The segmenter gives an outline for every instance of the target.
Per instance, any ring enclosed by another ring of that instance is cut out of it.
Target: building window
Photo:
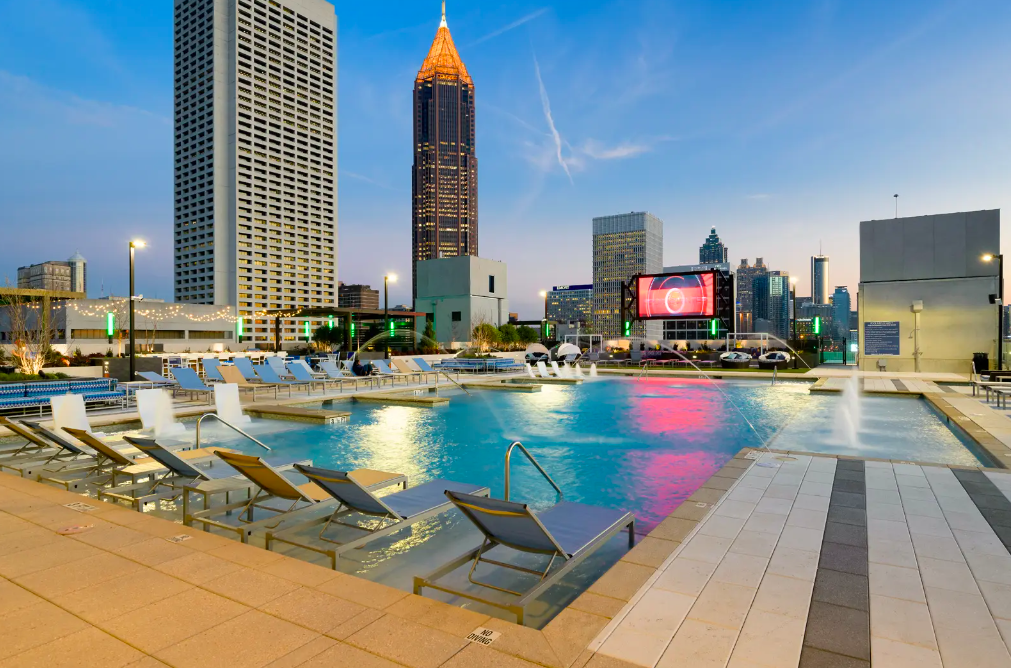
[[[451,316],[451,320],[454,322],[461,322],[462,320],[462,312],[460,311],[453,311]]]
[[[489,292],[494,294],[495,290],[495,278],[492,274],[489,277]]]

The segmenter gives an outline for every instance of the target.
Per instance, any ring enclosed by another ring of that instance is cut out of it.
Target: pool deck
[[[732,668],[857,668],[870,665],[899,668],[1011,666],[1011,474],[1002,471],[757,451],[758,458],[619,613],[589,647],[598,653],[637,666],[728,666]]]

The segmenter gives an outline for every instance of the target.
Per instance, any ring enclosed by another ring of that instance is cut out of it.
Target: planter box
[[[101,366],[86,366],[82,367],[56,367],[44,368],[43,372],[47,374],[56,373],[61,373],[73,378],[99,378],[103,377],[103,370]]]
[[[789,368],[792,362],[784,361],[769,361],[759,360],[759,368],[763,370],[770,370],[777,369],[781,370]]]
[[[721,367],[727,369],[745,369],[750,368],[751,362],[750,360],[721,360]]]

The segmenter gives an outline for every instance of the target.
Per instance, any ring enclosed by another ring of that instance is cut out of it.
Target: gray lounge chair
[[[340,381],[334,381],[327,378],[325,372],[321,378],[316,377],[307,366],[304,361],[298,360],[287,364],[289,372],[295,380],[309,385],[310,388],[317,384],[322,387],[324,394],[327,387],[327,383],[340,385],[343,392],[343,383]]]
[[[376,381],[370,377],[357,377],[353,372],[338,367],[336,362],[327,360],[323,360],[318,365],[321,370],[327,374],[328,378],[335,380],[342,380],[346,382],[354,382],[356,392],[357,390],[359,381],[365,381],[372,385]]]
[[[233,365],[238,369],[246,380],[250,382],[258,382],[261,380],[256,373],[252,362],[249,358],[243,357],[236,357],[233,361]]]
[[[572,502],[560,502],[546,511],[535,513],[525,504],[459,493],[447,490],[446,495],[485,536],[482,544],[424,577],[414,577],[414,593],[419,594],[427,587],[510,611],[517,616],[519,624],[523,624],[526,606],[611,538],[627,528],[629,549],[634,545],[634,517],[632,513]],[[523,591],[516,591],[475,579],[475,573],[480,563],[517,571],[536,577],[538,582]],[[466,591],[452,588],[436,581],[469,562],[473,562],[467,579],[473,584],[515,597],[512,604],[480,596],[472,590]],[[550,557],[543,571],[506,563],[507,550],[543,555]],[[495,550],[495,560],[484,557],[491,550]],[[559,558],[562,566],[552,568]]]
[[[453,504],[447,500],[445,493],[449,490],[466,495],[486,496],[490,493],[487,487],[438,479],[379,498],[372,493],[358,472],[344,472],[297,464],[295,468],[339,504],[333,513],[277,532],[271,531],[266,534],[266,548],[271,549],[273,542],[281,542],[329,556],[334,569],[341,554],[420,521],[451,509]],[[332,540],[324,535],[333,523],[366,533],[359,538],[345,542]],[[352,514],[379,519],[372,527],[341,521]],[[297,535],[308,529],[321,525],[317,539],[329,545],[314,544]]]
[[[213,388],[205,385],[194,370],[186,367],[172,367],[170,372],[178,383],[178,387],[173,387],[173,397],[177,391],[187,392],[192,399],[194,394],[202,394],[208,398],[208,403],[213,402]]]
[[[272,366],[264,364],[253,367],[263,382],[278,385],[282,385],[290,387],[301,386],[305,386],[310,394],[312,389],[313,382],[300,380],[289,380],[280,378]]]
[[[140,371],[135,373],[144,380],[149,382],[156,386],[160,386],[169,387],[177,384],[175,380],[166,377],[155,372],[148,372]]]
[[[219,452],[218,456],[249,482],[256,492],[246,501],[203,510],[184,516],[184,524],[202,523],[206,529],[212,527],[236,532],[245,543],[255,530],[261,528],[274,529],[282,523],[290,522],[329,504],[331,499],[327,491],[312,481],[299,485],[295,484],[263,458],[229,452]],[[407,478],[401,474],[372,471],[361,471],[372,474],[372,488],[377,489],[394,484],[406,484]],[[228,523],[215,518],[230,515],[241,507],[241,511],[236,517],[238,524]],[[253,521],[253,515],[255,508],[273,513],[269,518]],[[268,505],[272,501],[291,502],[287,508]]]
[[[224,380],[219,371],[221,364],[220,360],[218,358],[210,357],[201,358],[202,367],[204,371],[205,378],[211,381],[223,382]]]

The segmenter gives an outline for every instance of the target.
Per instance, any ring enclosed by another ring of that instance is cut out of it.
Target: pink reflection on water
[[[642,510],[637,513],[639,532],[647,532],[672,512],[722,466],[733,454],[708,452],[698,447],[712,442],[716,433],[725,430],[728,406],[723,395],[708,379],[670,379],[647,379],[637,385],[637,400],[631,404],[630,419],[637,429],[670,441],[664,451],[636,451],[628,453],[625,467],[630,478],[635,480]]]

